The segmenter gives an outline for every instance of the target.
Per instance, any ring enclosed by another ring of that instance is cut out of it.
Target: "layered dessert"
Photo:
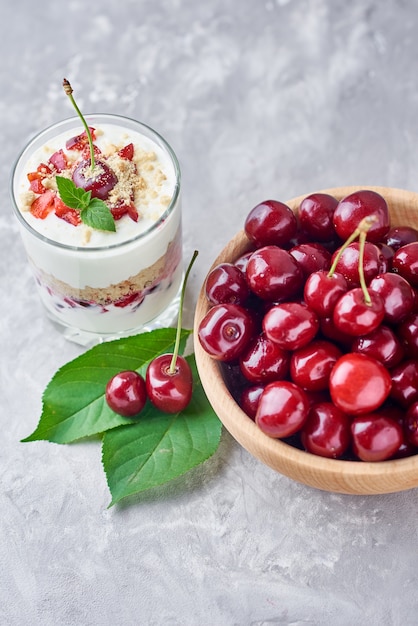
[[[134,120],[112,115],[86,116],[94,148],[97,189],[89,184],[89,138],[76,117],[52,126],[36,137],[21,154],[13,171],[12,192],[14,207],[21,225],[21,232],[28,257],[33,268],[43,303],[54,322],[68,329],[67,335],[96,334],[100,336],[126,334],[151,324],[168,309],[178,293],[182,277],[181,211],[180,202],[180,174],[176,157],[166,142],[154,131]],[[106,209],[111,225],[85,219],[86,211],[75,205],[72,196],[63,194],[63,182],[73,186],[81,178],[84,188],[80,194],[87,193],[95,200],[88,207],[89,212],[97,201]]]

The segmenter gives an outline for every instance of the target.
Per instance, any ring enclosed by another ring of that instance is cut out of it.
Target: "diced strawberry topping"
[[[38,166],[37,171],[37,173],[43,176],[44,177],[52,173],[52,169],[46,164],[42,163]]]
[[[86,145],[82,150],[82,158],[85,159],[90,159],[90,149],[89,145]],[[94,154],[97,158],[98,157],[102,154],[100,149],[95,145],[93,145]]]
[[[37,194],[41,194],[45,192],[46,190],[42,183],[42,179],[40,178],[35,178],[30,181],[30,190]]]
[[[133,143],[128,144],[118,151],[118,155],[122,158],[124,158],[128,160],[132,160],[134,155],[134,147]]]
[[[129,206],[128,204],[128,214],[131,219],[135,222],[137,222],[139,218],[138,212],[134,204],[132,202]]]
[[[64,204],[64,203],[57,195],[54,201],[54,205],[55,213],[58,217],[71,224],[75,226],[79,225],[81,223],[80,214],[76,209],[73,209]]]
[[[113,216],[114,220],[119,220],[125,215],[128,213],[128,209],[127,205],[123,204],[118,206],[113,207],[110,209]]]
[[[111,208],[111,212],[113,216],[116,221],[121,219],[124,215],[128,215],[133,221],[137,222],[139,218],[138,212],[134,204],[133,203],[129,204],[120,204]]]
[[[82,150],[88,143],[88,137],[86,131],[83,131],[82,133],[71,138],[66,142],[66,148],[69,150]],[[93,127],[89,127],[93,142],[95,139],[95,130]]]
[[[62,149],[60,149],[51,156],[49,160],[49,163],[53,165],[53,166],[57,172],[61,172],[68,168],[68,163],[67,158],[65,154]]]
[[[34,217],[41,219],[45,219],[50,212],[54,209],[54,204],[55,194],[50,190],[45,190],[45,192],[43,193],[34,200],[31,205],[30,211]]]

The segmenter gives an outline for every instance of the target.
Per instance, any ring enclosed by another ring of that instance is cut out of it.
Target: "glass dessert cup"
[[[159,207],[153,205],[153,213],[156,217],[138,227],[132,222],[122,238],[112,241],[113,233],[106,233],[98,245],[81,245],[56,240],[47,232],[42,232],[26,218],[20,200],[22,182],[26,177],[28,160],[42,147],[64,133],[68,136],[80,134],[80,119],[71,118],[52,125],[32,139],[19,156],[11,174],[11,195],[13,209],[19,223],[21,237],[34,275],[41,301],[51,322],[66,338],[84,346],[172,324],[177,314],[179,295],[183,273],[181,219],[180,170],[176,155],[164,139],[152,129],[137,121],[122,116],[103,114],[86,115],[86,122],[94,128],[107,127],[126,131],[126,136],[142,137],[148,146],[155,145],[169,165],[173,181],[171,200]]]

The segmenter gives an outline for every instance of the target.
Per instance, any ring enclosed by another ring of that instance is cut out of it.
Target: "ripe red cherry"
[[[418,402],[414,402],[408,409],[405,416],[404,425],[404,430],[407,439],[413,446],[418,447]]]
[[[221,361],[229,361],[239,357],[249,342],[252,337],[254,329],[254,322],[249,312],[239,305],[231,304],[220,304],[212,307],[200,322],[198,330],[198,338],[204,350],[214,358]]]
[[[118,178],[112,169],[103,161],[96,160],[94,171],[91,171],[91,159],[84,159],[75,168],[72,175],[72,180],[76,186],[90,192],[92,197],[104,200],[108,198],[110,192],[118,182]]]
[[[147,396],[146,385],[142,376],[135,371],[127,370],[118,373],[111,378],[106,385],[105,398],[108,405],[113,411],[125,417],[133,417],[140,413],[146,404]]]
[[[256,295],[265,300],[276,301],[294,296],[302,289],[303,283],[303,273],[299,265],[289,252],[276,246],[270,245],[258,249],[251,256],[248,262],[246,271],[248,283],[251,289]]]
[[[341,274],[335,273],[329,275],[327,271],[320,270],[311,274],[306,280],[304,288],[304,297],[305,301],[311,309],[315,311],[320,318],[325,318],[330,316],[338,299],[348,290],[348,285],[346,280]]]
[[[302,243],[292,247],[289,251],[292,256],[296,259],[306,278],[307,277],[314,272],[321,270],[327,270],[330,268],[331,260],[331,253],[323,246],[321,244],[312,242],[313,243]]]
[[[267,338],[265,334],[261,333],[255,338],[251,342],[240,357],[239,362],[240,368],[242,373],[247,380],[254,383],[266,383],[285,378],[288,372],[289,366],[289,356],[288,352],[280,348],[278,344]]]
[[[409,226],[405,225],[403,226],[395,226],[389,229],[387,234],[383,241],[395,251],[402,246],[413,242],[418,241],[418,230]]]
[[[390,396],[394,400],[400,405],[405,408],[418,401],[418,360],[414,360],[410,359],[402,362],[391,370],[392,386]]]
[[[273,200],[268,200],[259,204],[252,209],[245,220],[244,228],[248,238],[258,247],[269,245],[275,245],[280,246],[288,244],[289,240],[295,235],[297,228],[297,222],[295,214],[288,206],[281,202]]]
[[[249,289],[244,275],[240,269],[236,265],[229,263],[221,263],[211,270],[206,278],[205,287],[206,296],[209,302],[213,304],[229,303],[242,304],[249,298]]]
[[[314,193],[304,198],[299,207],[298,214],[302,230],[308,234],[312,240],[327,242],[334,239],[336,235],[333,223],[333,214],[338,204],[338,200],[329,194],[319,193]]]
[[[166,413],[176,413],[180,412],[186,408],[190,402],[192,396],[193,380],[192,372],[189,364],[185,358],[177,354],[174,367],[171,367],[173,356],[172,354],[164,354],[157,357],[151,361],[147,369],[146,376],[146,388],[148,396],[153,405],[160,410]]]
[[[264,390],[265,386],[262,384],[258,384],[248,387],[244,388],[241,394],[239,402],[241,408],[251,419],[255,420],[256,413],[261,395]]]
[[[334,323],[332,317],[328,317],[324,318],[320,318],[320,332],[324,337],[342,348],[344,352],[351,351],[351,347],[353,339],[353,336],[351,336],[337,328]]]
[[[255,420],[260,429],[268,436],[276,438],[281,438],[289,436],[298,431],[306,420],[308,413],[310,404],[307,396],[303,390],[292,382],[284,381],[275,381],[267,385],[261,395],[259,402]]]
[[[400,322],[413,311],[415,300],[415,295],[411,286],[407,280],[398,274],[387,272],[379,275],[372,279],[369,285],[369,290],[373,291],[381,296],[385,310],[384,320],[391,324],[396,324]]]
[[[345,248],[335,267],[335,271],[343,275],[351,286],[358,286],[360,282],[359,275],[359,260],[360,254],[359,250],[360,246],[359,242],[353,242]],[[364,266],[364,276],[366,284],[369,284],[372,279],[377,275],[387,271],[388,267],[386,260],[378,246],[369,242],[365,242],[363,266]],[[337,249],[332,256],[331,263],[333,263],[340,249]]]
[[[404,347],[408,358],[418,359],[418,313],[412,313],[397,327],[396,332]]]
[[[330,402],[322,402],[313,405],[310,410],[306,421],[301,430],[301,440],[303,445],[307,451],[328,458],[338,458],[346,451],[351,441],[350,426],[350,420],[348,416]]]
[[[392,260],[392,271],[399,273],[402,276],[414,287],[418,287],[418,242],[413,242],[403,246],[396,251]]]
[[[336,406],[346,413],[356,415],[373,411],[382,405],[389,395],[392,384],[391,377],[387,369],[378,361],[366,355],[357,353],[345,353],[336,363],[330,374],[329,387],[332,400]]]
[[[295,302],[286,302],[271,307],[264,317],[262,324],[266,336],[285,350],[294,350],[308,344],[315,336],[319,329],[319,322],[315,313],[306,305]]]
[[[382,299],[378,293],[370,291],[369,294],[371,303],[367,303],[362,289],[359,287],[350,290],[341,296],[334,308],[332,317],[335,327],[342,332],[349,335],[356,336],[362,335],[370,332],[378,327],[384,318],[384,308]]]
[[[398,337],[390,327],[385,325],[380,325],[373,331],[365,335],[355,338],[351,346],[351,351],[365,354],[381,362],[389,369],[399,364],[404,356],[404,350]]]
[[[395,421],[388,417],[381,415],[378,413],[363,415],[354,419],[351,425],[353,452],[362,460],[368,462],[376,462],[383,461],[392,457],[399,449],[403,441],[403,434],[401,426]]]
[[[340,239],[344,241],[348,239],[358,226],[363,218],[374,215],[377,219],[368,232],[367,237],[369,241],[377,243],[382,240],[389,230],[390,226],[390,220],[388,207],[384,198],[379,194],[371,190],[360,190],[350,194],[341,200],[334,211],[333,218],[334,227]]]
[[[316,340],[301,348],[293,352],[290,359],[290,374],[292,381],[304,389],[310,391],[319,391],[328,389],[329,377],[332,369],[336,362],[342,355],[341,350],[334,344],[328,341],[322,340]]]

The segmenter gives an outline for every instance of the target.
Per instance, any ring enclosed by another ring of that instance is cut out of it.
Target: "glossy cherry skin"
[[[377,462],[386,460],[394,456],[402,444],[403,440],[403,433],[402,428],[395,420],[377,413],[356,417],[351,424],[352,442],[353,452],[362,460],[368,462]]]
[[[285,302],[271,307],[264,317],[262,323],[263,329],[267,337],[277,344],[284,350],[295,350],[309,343],[316,335],[319,329],[319,321],[315,313],[306,305],[295,302]]]
[[[371,242],[375,243],[381,241],[389,231],[390,225],[390,220],[388,207],[385,199],[379,194],[371,190],[360,190],[348,195],[339,202],[333,214],[333,221],[334,227],[340,239],[344,241],[348,239],[358,226],[363,218],[369,216],[373,215],[377,217],[376,223],[372,225],[367,234],[367,239]]]
[[[306,278],[307,277],[314,272],[321,270],[327,270],[330,268],[331,260],[331,254],[325,247],[318,243],[313,242],[311,243],[302,243],[292,247],[289,251],[292,256],[296,259]]]
[[[308,234],[313,241],[327,242],[334,239],[336,234],[333,224],[333,214],[338,204],[338,200],[329,194],[319,193],[314,193],[304,198],[299,207],[298,213],[301,229]]]
[[[329,389],[333,403],[344,412],[351,415],[357,415],[373,411],[382,405],[389,395],[392,384],[391,375],[382,363],[366,355],[358,353],[345,353],[336,363],[330,374]]]
[[[110,192],[118,182],[118,178],[111,168],[104,161],[96,161],[94,172],[91,172],[91,159],[84,159],[75,168],[72,174],[72,180],[76,186],[90,192],[92,197],[104,200],[108,198]]]
[[[290,376],[293,382],[297,384],[305,390],[312,391],[320,391],[328,389],[329,377],[332,369],[336,362],[342,355],[341,350],[333,343],[323,340],[316,340],[293,352],[290,358]]]
[[[274,438],[281,438],[289,436],[297,432],[302,426],[307,418],[310,405],[308,398],[304,391],[292,382],[284,381],[275,381],[267,385],[261,395],[259,402],[255,420],[260,429],[267,435]]]
[[[387,267],[387,271],[390,271],[392,266],[392,260],[395,252],[393,248],[384,243],[380,242],[381,243],[376,244],[381,252],[385,260]]]
[[[266,383],[285,378],[288,375],[290,355],[277,344],[270,339],[263,333],[262,333],[253,340],[240,356],[239,363],[242,373],[247,380],[254,383]]]
[[[328,317],[324,318],[320,318],[320,332],[324,338],[333,342],[338,346],[342,347],[343,351],[351,351],[351,345],[353,340],[353,336],[349,335],[338,328],[335,325],[332,317]]]
[[[395,226],[390,228],[387,234],[383,241],[395,251],[404,245],[414,242],[418,241],[418,230],[409,226],[405,225],[403,226]]]
[[[205,287],[205,293],[208,300],[211,304],[233,303],[238,304],[244,304],[249,296],[249,288],[243,273],[236,265],[229,263],[221,263],[211,270],[206,278]]]
[[[351,351],[365,354],[379,361],[389,369],[399,364],[404,356],[404,350],[398,337],[390,327],[385,325],[380,325],[370,333],[355,338],[351,346]]]
[[[348,448],[351,440],[350,425],[350,420],[348,416],[330,402],[322,402],[313,405],[310,409],[308,417],[301,430],[301,440],[304,447],[307,451],[327,458],[339,458]]]
[[[258,408],[260,397],[264,390],[265,386],[262,384],[257,384],[249,387],[244,388],[241,393],[239,404],[241,408],[251,419],[255,420],[256,413]]]
[[[382,299],[379,294],[371,291],[369,292],[371,304],[366,303],[362,289],[359,287],[350,290],[341,296],[334,308],[332,317],[335,327],[342,332],[353,336],[357,336],[369,333],[379,326],[384,317],[384,308]]]
[[[320,318],[324,318],[329,317],[332,313],[335,305],[338,300],[348,289],[348,283],[342,274],[334,273],[329,277],[328,271],[320,270],[311,274],[307,279],[304,286],[304,297],[305,301],[310,308],[315,311]]]
[[[392,260],[392,271],[399,273],[402,276],[414,287],[418,287],[418,242],[413,242],[403,246],[396,251]]]
[[[131,370],[126,370],[118,373],[109,380],[106,386],[105,395],[106,402],[113,411],[125,417],[133,417],[139,414],[145,406],[147,399],[146,383],[143,378],[138,372]]]
[[[231,304],[220,304],[212,307],[200,322],[198,329],[198,337],[201,344],[205,351],[216,360],[225,361],[230,361],[239,357],[249,342],[253,335],[255,325],[252,317],[248,311],[239,305]]]
[[[402,407],[407,408],[413,403],[418,401],[418,361],[410,359],[402,362],[391,370],[392,386],[390,396],[394,400]]]
[[[148,366],[146,374],[146,388],[149,399],[155,407],[163,412],[172,414],[180,412],[186,408],[191,401],[193,388],[193,378],[191,369],[189,364],[185,358],[179,355],[176,359],[175,371],[171,373],[170,368],[173,354],[163,354],[152,360]]]
[[[277,246],[270,245],[260,248],[253,253],[248,262],[246,271],[247,279],[250,288],[256,295],[265,300],[276,301],[292,297],[302,290],[304,277],[302,270],[297,262],[288,251],[282,249]]]
[[[266,200],[253,208],[249,213],[245,221],[244,228],[247,236],[257,247],[261,247],[269,245],[275,245],[280,246],[288,244],[297,231],[297,220],[295,215],[291,209],[283,203],[275,200]]]
[[[357,286],[360,284],[359,273],[359,259],[360,255],[358,242],[353,242],[344,250],[334,270],[343,275],[351,286]],[[364,258],[363,260],[365,281],[367,285],[377,275],[387,271],[388,265],[386,260],[378,246],[370,242],[366,242],[364,248]],[[338,253],[338,249],[332,256],[331,264],[333,263]]]
[[[396,330],[398,336],[405,348],[407,358],[418,359],[418,313],[412,313],[400,324],[398,326]]]
[[[387,272],[379,275],[372,279],[369,285],[369,289],[380,295],[383,302],[385,312],[384,319],[387,323],[396,324],[400,322],[412,312],[415,302],[415,295],[411,286],[407,280],[398,274]]]
[[[413,402],[415,403],[411,404],[406,413],[404,423],[404,431],[407,439],[413,446],[418,447],[418,402]]]
[[[244,276],[245,279],[246,277],[246,270],[248,262],[249,259],[254,251],[255,250],[251,250],[241,255],[234,263],[234,265],[240,269]]]

